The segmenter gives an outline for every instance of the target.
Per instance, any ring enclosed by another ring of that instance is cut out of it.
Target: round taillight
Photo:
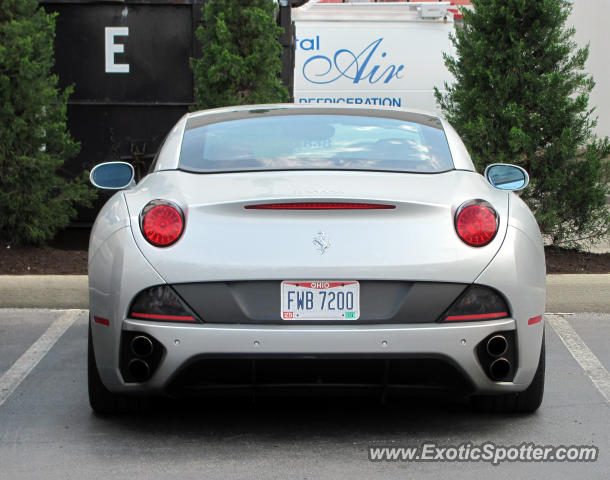
[[[144,209],[141,218],[141,229],[144,236],[151,244],[160,247],[165,247],[170,245],[177,241],[183,231],[184,222],[182,213],[178,207],[167,203],[160,203],[158,201],[149,203]]]
[[[476,247],[480,247],[489,244],[494,238],[498,229],[498,217],[496,211],[487,202],[481,201],[475,201],[464,204],[458,209],[455,222],[456,230],[459,236],[466,244]]]

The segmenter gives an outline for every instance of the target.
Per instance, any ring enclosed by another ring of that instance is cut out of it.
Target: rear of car
[[[112,410],[123,395],[162,394],[186,395],[207,392],[314,389],[368,390],[383,395],[413,389],[449,389],[467,394],[492,395],[520,411],[532,410],[532,401],[516,401],[532,384],[540,366],[545,288],[544,257],[540,235],[529,209],[512,193],[496,189],[475,172],[464,146],[449,125],[435,116],[415,112],[287,106],[262,106],[207,111],[187,115],[169,134],[150,173],[134,187],[117,193],[101,211],[91,236],[90,259],[91,348],[94,353],[92,377],[97,375],[97,411]]]

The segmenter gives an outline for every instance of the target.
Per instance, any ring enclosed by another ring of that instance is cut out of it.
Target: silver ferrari
[[[530,178],[522,168],[504,164],[489,165],[484,175],[477,173],[462,140],[444,119],[429,113],[402,110],[290,105],[262,105],[201,111],[185,115],[167,135],[147,175],[136,184],[131,164],[119,162],[102,163],[91,171],[91,181],[96,187],[117,190],[100,212],[92,230],[89,249],[90,318],[88,368],[89,400],[95,412],[108,413],[140,408],[151,395],[182,396],[234,392],[256,395],[266,392],[371,392],[384,398],[413,390],[448,391],[470,396],[475,409],[500,412],[532,412],[541,405],[544,383],[545,260],[542,239],[533,215],[515,192],[526,187]]]

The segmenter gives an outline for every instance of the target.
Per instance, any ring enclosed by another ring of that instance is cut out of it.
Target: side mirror
[[[494,187],[501,190],[516,191],[524,190],[529,183],[529,176],[525,169],[518,166],[507,164],[490,164],[485,170],[484,175],[488,182]]]
[[[99,164],[92,169],[90,173],[90,180],[93,185],[101,189],[116,190],[120,190],[128,187],[134,184],[134,169],[131,164],[124,162],[109,162],[105,163]]]

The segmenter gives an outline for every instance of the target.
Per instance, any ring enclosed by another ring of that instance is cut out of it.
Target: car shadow
[[[126,430],[140,438],[155,437],[171,434],[186,438],[205,440],[240,438],[287,440],[303,437],[344,441],[367,441],[394,433],[414,432],[429,438],[442,437],[450,431],[452,436],[472,434],[473,421],[477,423],[477,434],[497,434],[498,430],[506,421],[505,415],[481,415],[472,410],[467,399],[436,397],[423,397],[391,398],[383,403],[380,398],[344,397],[330,397],[258,396],[254,398],[178,399],[156,399],[146,411],[141,413],[106,416],[96,416],[96,421]]]

